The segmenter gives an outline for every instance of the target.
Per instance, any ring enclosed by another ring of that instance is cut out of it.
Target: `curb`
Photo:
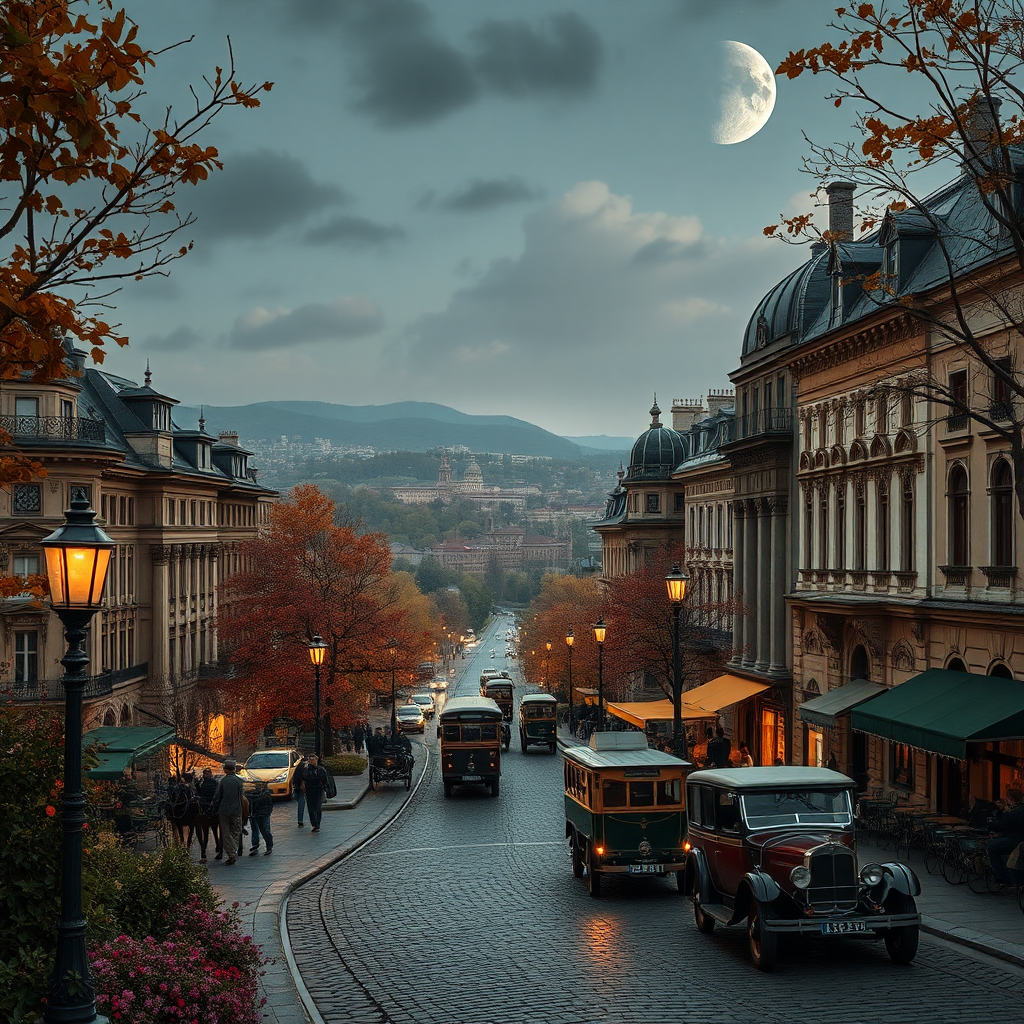
[[[302,980],[288,938],[286,916],[288,897],[297,889],[358,850],[388,828],[400,815],[417,792],[423,780],[430,757],[430,750],[425,746],[422,766],[415,784],[392,816],[368,833],[360,836],[333,850],[306,872],[289,880],[272,883],[264,892],[256,904],[255,917],[274,915],[277,919],[279,937],[292,982],[307,1018],[315,1024],[325,1024]],[[337,805],[336,809],[353,808],[365,795],[368,790],[368,783],[355,800]]]

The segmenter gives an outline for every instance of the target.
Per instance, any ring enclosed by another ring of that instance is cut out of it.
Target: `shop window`
[[[906,745],[897,743],[890,743],[890,776],[889,780],[891,784],[912,789],[915,785],[914,756],[912,748]]]

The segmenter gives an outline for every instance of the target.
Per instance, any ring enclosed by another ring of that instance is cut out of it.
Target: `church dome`
[[[632,448],[626,480],[655,479],[669,479],[673,471],[683,460],[684,448],[682,437],[678,432],[661,424],[660,419],[660,411],[656,399],[650,411],[652,419],[650,428],[636,440]]]

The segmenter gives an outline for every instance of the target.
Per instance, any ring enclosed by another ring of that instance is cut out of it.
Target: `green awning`
[[[869,680],[857,679],[831,690],[798,706],[798,714],[802,721],[821,728],[834,728],[836,724],[836,716],[848,712],[855,706],[885,691],[885,687]]]
[[[1024,681],[938,669],[931,669],[864,702],[852,710],[852,725],[854,729],[927,751],[958,759],[966,759],[968,743],[989,743],[1024,738]]]
[[[141,759],[175,741],[175,731],[171,727],[124,727],[104,726],[89,731],[83,735],[83,749],[93,745],[99,745],[99,763],[87,772],[92,779],[115,780],[121,779],[125,769],[131,766],[136,759]]]

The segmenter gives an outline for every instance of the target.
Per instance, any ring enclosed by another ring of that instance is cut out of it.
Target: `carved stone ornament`
[[[894,669],[902,671],[913,671],[915,664],[915,655],[911,646],[908,641],[904,639],[900,639],[893,647],[891,652],[890,659],[891,664]]]
[[[835,652],[840,652],[842,648],[842,639],[844,620],[840,615],[820,612],[817,616],[817,625],[818,629],[828,645]]]
[[[804,634],[803,642],[803,646],[805,653],[812,654],[823,654],[823,647],[821,637],[815,630],[811,630]]]
[[[924,644],[924,624],[919,620],[912,620],[910,623],[910,629],[916,643],[920,646]]]
[[[874,659],[878,660],[883,657],[885,648],[884,635],[884,625],[881,620],[872,619],[854,620],[852,626],[862,638]]]
[[[168,545],[150,545],[150,555],[151,559],[154,564],[167,564],[172,556],[172,547]]]

